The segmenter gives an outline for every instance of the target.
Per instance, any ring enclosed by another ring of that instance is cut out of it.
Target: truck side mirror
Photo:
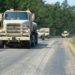
[[[35,14],[33,12],[32,17],[32,21],[36,20],[35,19]]]
[[[2,21],[3,17],[3,15],[4,14],[0,13],[0,21]]]
[[[2,27],[3,21],[3,13],[0,13],[0,27]]]

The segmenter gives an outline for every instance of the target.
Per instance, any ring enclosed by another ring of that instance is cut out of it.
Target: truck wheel
[[[37,46],[38,42],[38,39],[36,39],[35,43]]]
[[[38,42],[38,35],[36,35],[35,39],[35,43],[37,46]]]
[[[36,43],[35,39],[36,40],[34,36],[33,37],[31,42],[31,46],[34,47],[35,45],[35,41]]]
[[[43,36],[40,38],[43,40],[45,40],[45,37]]]
[[[2,45],[0,45],[0,48],[4,48],[4,46]]]
[[[37,46],[38,42],[37,39],[35,43]]]
[[[1,40],[0,43],[0,48],[4,48],[4,44]]]
[[[7,45],[5,44],[4,43],[3,48],[7,48]]]
[[[31,42],[29,41],[27,41],[26,46],[27,48],[31,48]]]
[[[48,40],[50,37],[51,36],[47,36]]]

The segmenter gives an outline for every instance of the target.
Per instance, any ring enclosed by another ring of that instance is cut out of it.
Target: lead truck
[[[23,46],[28,46],[26,47],[31,48],[31,46],[35,46],[38,42],[37,26],[38,25],[34,22],[33,22],[35,17],[36,16],[29,11],[30,10],[25,11],[15,10],[12,9],[10,10],[5,11],[3,15],[2,16],[2,23],[1,21],[2,25],[2,26],[0,30],[0,45],[1,47],[5,47],[9,45],[14,45],[19,44]]]

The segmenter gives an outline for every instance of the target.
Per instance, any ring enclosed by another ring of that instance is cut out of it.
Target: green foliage
[[[71,34],[71,32],[74,33],[75,31],[75,6],[72,6],[72,7],[68,5],[68,1],[66,0],[63,1],[62,5],[61,6],[59,2],[57,2],[54,4],[45,4],[43,0],[3,0],[5,1],[1,0],[0,1],[0,12],[4,12],[4,11],[9,9],[12,8],[21,10],[25,10],[30,9],[34,14],[35,12],[36,17],[35,21],[38,23],[38,27],[50,27],[52,32],[50,32],[54,34],[53,35],[55,34],[60,35],[64,30],[68,30]]]

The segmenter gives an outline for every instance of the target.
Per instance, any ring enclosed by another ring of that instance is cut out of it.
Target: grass
[[[69,41],[69,45],[73,54],[75,54],[75,37],[71,38]]]

